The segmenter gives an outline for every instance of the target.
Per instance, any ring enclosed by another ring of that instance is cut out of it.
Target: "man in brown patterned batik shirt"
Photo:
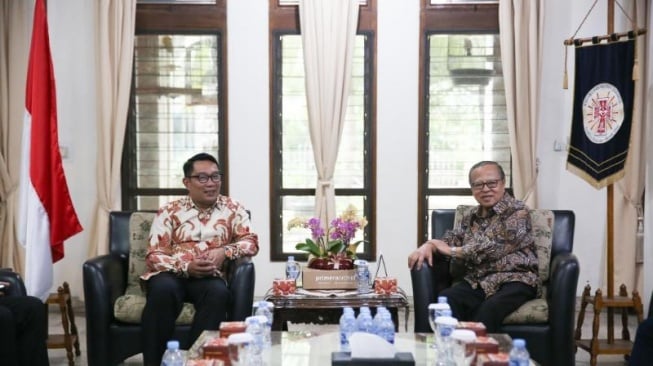
[[[504,318],[524,303],[536,296],[538,283],[538,262],[536,249],[531,231],[531,223],[528,207],[521,201],[515,199],[505,191],[505,173],[498,163],[491,161],[481,161],[470,169],[469,180],[473,195],[480,205],[463,217],[460,228],[446,232],[441,240],[429,240],[408,256],[408,267],[419,269],[425,260],[432,267],[434,253],[450,256],[453,261],[460,263],[465,267],[464,280],[442,291],[439,295],[446,296],[454,317],[462,321],[476,321],[484,323],[488,332],[497,332]]]

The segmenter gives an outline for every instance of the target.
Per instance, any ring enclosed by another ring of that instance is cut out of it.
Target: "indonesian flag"
[[[44,0],[37,0],[35,4],[34,18],[26,87],[26,107],[23,130],[20,187],[20,212],[18,233],[19,239],[26,251],[25,275],[27,293],[45,300],[49,293],[53,283],[53,263],[63,258],[64,254],[63,241],[82,230],[70,197],[59,152],[54,75],[50,51],[46,10]]]

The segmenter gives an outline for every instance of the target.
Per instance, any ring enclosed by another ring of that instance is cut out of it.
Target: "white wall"
[[[406,257],[416,245],[418,104],[419,0],[378,0],[377,151],[377,249],[385,257],[389,272],[408,293],[412,292]],[[228,1],[229,172],[231,195],[242,202],[252,211],[254,229],[260,235],[261,252],[255,259],[257,274],[256,295],[263,295],[274,277],[283,275],[283,264],[269,262],[269,143],[268,0]],[[85,231],[66,241],[66,258],[55,266],[55,283],[70,282],[74,295],[82,297],[81,265],[86,258],[95,192],[95,94],[93,78],[93,2],[81,0],[60,0],[49,9],[50,30],[58,92],[60,142],[70,150],[64,164],[74,202]],[[541,207],[573,210],[576,214],[575,252],[581,260],[579,294],[587,282],[595,289],[603,284],[606,190],[598,191],[565,170],[566,153],[553,151],[553,141],[567,141],[570,129],[572,89],[561,89],[564,57],[563,40],[571,36],[587,11],[587,2],[548,0],[543,2],[545,9],[541,126],[539,133],[539,154],[541,161],[539,180],[539,202]],[[586,36],[605,33],[605,7],[600,3],[577,35]],[[573,80],[573,51],[568,61],[569,81]]]

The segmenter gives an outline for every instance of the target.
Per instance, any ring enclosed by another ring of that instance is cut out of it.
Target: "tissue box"
[[[493,338],[485,336],[477,336],[476,340],[475,340],[474,344],[477,354],[488,353],[499,353],[499,344],[497,340]]]
[[[220,338],[228,338],[230,334],[238,333],[242,333],[246,331],[246,323],[242,321],[222,321],[219,328],[220,334]]]
[[[480,354],[477,356],[477,360],[476,365],[479,366],[509,366],[509,353],[499,352],[501,353],[496,353]]]
[[[303,288],[308,289],[356,289],[355,270],[321,270],[309,268],[302,268],[302,274]]]
[[[482,336],[486,336],[487,334],[486,328],[484,324],[482,322],[460,321],[459,323],[458,321],[457,329],[465,329],[474,331],[477,337]]]
[[[374,281],[374,290],[376,294],[391,294],[397,292],[397,279],[393,277],[377,277]]]
[[[295,280],[289,279],[273,279],[273,294],[276,296],[281,296],[285,295],[294,294],[296,290],[296,284]]]
[[[227,339],[219,337],[211,339],[207,340],[202,347],[202,352],[203,358],[208,359],[218,359],[228,364],[230,363],[228,346]]]
[[[380,365],[411,366],[415,366],[415,361],[411,352],[397,352],[394,358],[373,359],[369,358],[358,358],[352,359],[349,352],[332,352],[331,357],[331,366],[375,366]]]

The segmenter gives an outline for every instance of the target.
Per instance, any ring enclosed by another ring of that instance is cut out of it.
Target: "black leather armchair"
[[[6,282],[10,284],[3,289],[4,296],[26,296],[27,292],[23,281],[21,277],[18,273],[14,272],[10,269],[6,268],[2,268],[0,271],[0,281]]]
[[[127,358],[142,352],[140,325],[123,323],[114,318],[114,304],[117,298],[124,294],[126,289],[130,247],[129,232],[129,220],[132,212],[117,211],[110,213],[110,233],[109,254],[87,260],[83,266],[83,282],[85,299],[88,366],[115,365]],[[249,258],[242,258],[237,261],[227,263],[228,284],[232,294],[232,299],[227,316],[228,320],[243,320],[251,314],[254,294],[255,275],[254,264]],[[174,337],[179,340],[183,348],[189,348],[190,325],[176,325]]]
[[[575,218],[573,211],[553,210],[554,220],[549,281],[547,283],[548,323],[516,324],[504,324],[500,331],[508,334],[513,338],[522,338],[526,340],[528,349],[532,358],[542,365],[571,366],[575,364],[574,322],[576,293],[579,274],[579,264],[576,256],[572,253]],[[428,304],[436,302],[438,293],[451,285],[452,279],[449,269],[449,262],[442,256],[436,256],[433,268],[423,264],[421,270],[411,270],[411,276],[414,300],[414,308],[415,332],[431,332],[428,320]],[[441,238],[445,231],[453,227],[455,209],[437,209],[432,212],[432,238]]]

